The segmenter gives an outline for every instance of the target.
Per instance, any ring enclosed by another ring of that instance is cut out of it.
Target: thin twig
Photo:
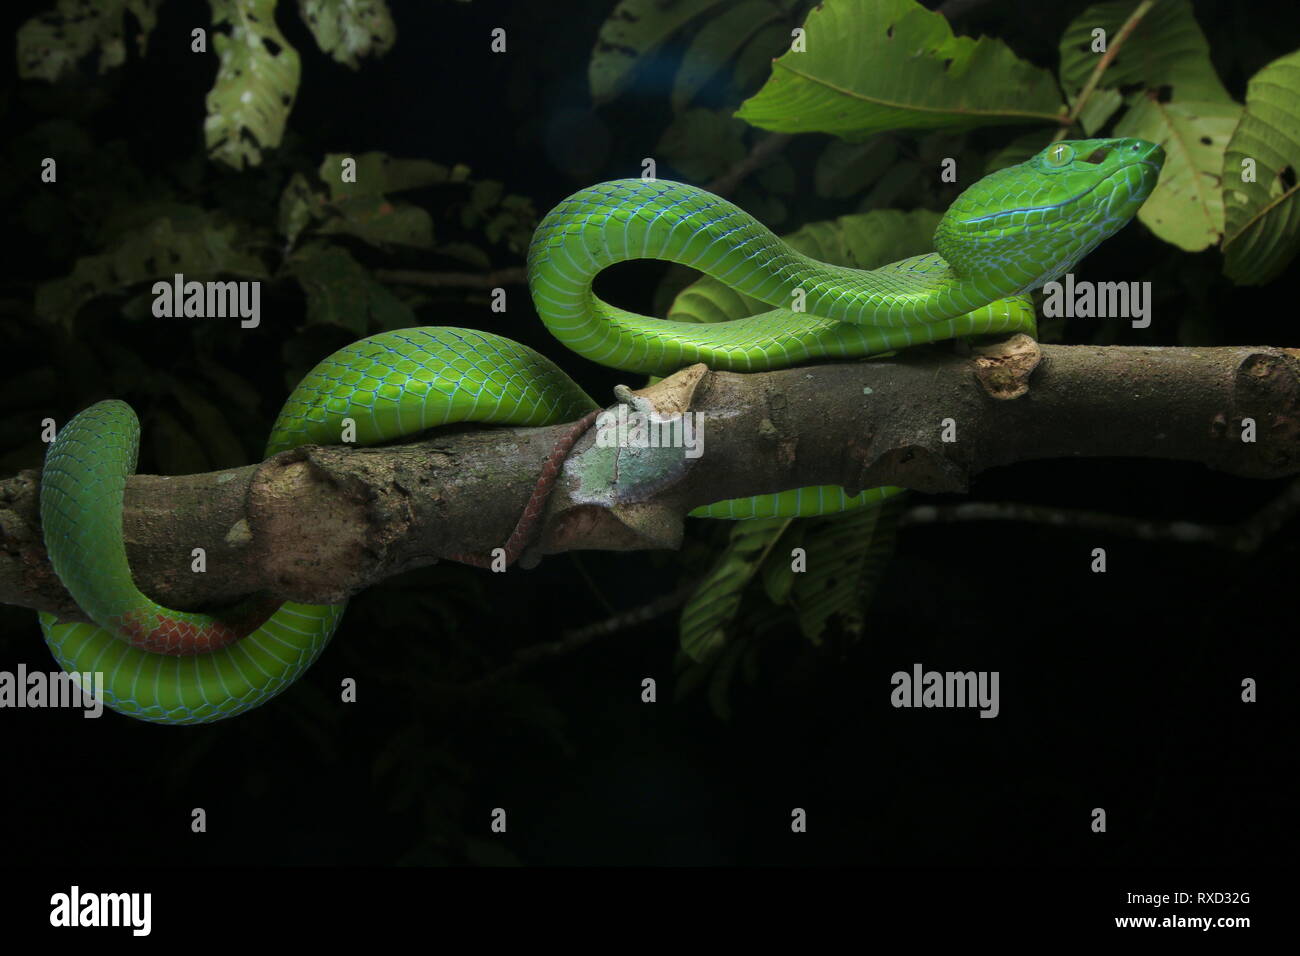
[[[771,133],[759,139],[752,147],[746,156],[736,162],[724,173],[707,184],[704,189],[718,196],[728,196],[745,178],[782,149],[793,139],[793,134]]]
[[[900,515],[899,525],[918,525],[990,520],[1021,521],[1061,528],[1093,530],[1151,541],[1169,541],[1186,544],[1208,544],[1244,553],[1253,553],[1285,524],[1300,515],[1300,481],[1293,481],[1282,493],[1246,519],[1234,525],[1208,525],[1185,521],[1152,521],[1126,516],[1081,510],[1014,503],[970,502],[951,506],[923,505],[911,508]],[[684,604],[695,589],[695,583],[688,582],[669,593],[640,606],[566,632],[560,640],[526,647],[517,652],[508,664],[465,686],[486,685],[506,679],[540,660],[567,655],[597,639],[646,623]]]
[[[513,676],[525,668],[542,660],[567,655],[596,640],[648,622],[684,604],[695,589],[697,582],[689,582],[670,592],[642,605],[589,624],[565,632],[561,640],[533,645],[519,650],[506,665],[464,686],[468,690],[499,682]]]
[[[1253,553],[1285,524],[1300,514],[1300,481],[1291,483],[1283,493],[1243,521],[1232,525],[1213,525],[1184,521],[1154,521],[1127,516],[1075,509],[1014,503],[970,502],[954,505],[922,505],[909,509],[900,516],[899,525],[918,525],[995,520],[1028,522],[1052,527],[1096,531],[1151,541],[1168,541],[1185,544],[1207,544],[1243,553]]]
[[[1124,42],[1154,5],[1155,0],[1143,0],[1128,18],[1110,43],[1079,94],[1066,117],[1062,120],[1063,124],[1052,141],[1057,141],[1065,137],[1071,127],[1075,124],[1106,70],[1114,59]]]

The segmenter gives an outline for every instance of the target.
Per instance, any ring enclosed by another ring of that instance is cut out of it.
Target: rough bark
[[[1022,336],[967,356],[923,350],[888,359],[751,374],[716,372],[695,365],[640,393],[663,414],[689,410],[702,420],[703,455],[691,460],[674,450],[598,447],[594,428],[575,445],[528,558],[575,549],[622,550],[677,547],[687,511],[699,504],[807,485],[840,484],[851,490],[894,484],[926,492],[964,492],[973,474],[1030,459],[1101,456],[1187,460],[1249,479],[1300,474],[1300,351],[1272,348],[1176,348],[1041,346]],[[489,552],[508,536],[564,424],[545,428],[452,428],[415,443],[379,448],[307,446],[248,467],[184,477],[134,476],[128,483],[124,521],[128,557],[140,588],[166,605],[188,609],[220,605],[257,591],[314,604],[338,601],[390,575],[460,552]],[[38,526],[39,472],[27,471],[0,482],[0,601],[80,617],[48,564]],[[206,549],[207,573],[191,572],[193,548]],[[1255,441],[1241,440],[1245,419],[1255,421]]]

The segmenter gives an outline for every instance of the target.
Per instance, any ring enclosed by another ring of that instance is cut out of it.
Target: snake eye
[[[1048,149],[1045,155],[1046,164],[1053,168],[1061,168],[1068,165],[1075,158],[1075,149],[1067,143],[1058,143]]]

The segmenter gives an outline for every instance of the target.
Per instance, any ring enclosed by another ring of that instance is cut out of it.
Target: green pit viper
[[[944,214],[934,234],[935,251],[868,271],[826,264],[799,254],[740,208],[702,189],[668,181],[625,179],[590,186],[562,201],[541,221],[528,250],[528,282],[539,316],[559,341],[582,356],[623,371],[665,375],[693,362],[732,371],[762,371],[818,361],[862,358],[952,337],[1035,330],[1033,306],[1024,293],[1060,276],[1132,218],[1157,182],[1165,153],[1158,145],[1131,138],[1056,142],[1024,163],[992,173],[965,190]],[[249,603],[220,616],[164,609],[133,584],[122,536],[123,489],[136,464],[139,426],[129,405],[105,400],[85,409],[60,430],[47,453],[39,496],[43,536],[53,569],[90,623],[60,623],[51,613],[40,614],[46,641],[61,667],[71,673],[103,672],[99,696],[111,709],[148,721],[171,724],[203,723],[233,716],[263,703],[294,682],[323,651],[345,606]],[[452,328],[409,328],[367,337],[325,358],[291,393],[272,428],[266,456],[309,443],[338,444],[343,418],[355,421],[357,444],[376,444],[454,421],[540,426],[591,418],[598,405],[554,363],[524,346],[492,333]],[[668,260],[696,269],[774,308],[757,316],[713,324],[694,324],[636,315],[607,304],[592,293],[594,276],[614,263],[637,258]],[[701,517],[740,518],[826,513],[869,504],[898,489],[873,489],[849,498],[839,487],[821,487],[721,502],[691,512]],[[562,465],[567,446],[547,462],[552,471]]]

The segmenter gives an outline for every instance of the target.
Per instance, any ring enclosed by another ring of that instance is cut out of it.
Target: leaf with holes
[[[99,46],[98,72],[102,74],[124,62],[126,53],[123,32],[124,14],[128,12],[139,22],[140,32],[135,38],[141,55],[146,51],[148,36],[156,24],[157,10],[162,0],[59,0],[56,9],[27,20],[17,31],[17,62],[20,79],[39,78],[53,83],[73,70],[80,59]]]
[[[299,56],[275,26],[275,0],[211,0],[214,26],[230,24],[229,33],[214,32],[213,42],[220,64],[214,86],[206,96],[207,116],[204,125],[206,144],[211,156],[237,169],[261,163],[261,150],[279,146],[300,79]]]
[[[380,58],[391,49],[396,37],[396,31],[392,16],[384,0],[300,0],[299,9],[321,50],[352,69],[359,69],[359,58],[372,54]]]
[[[1300,50],[1267,64],[1249,81],[1244,114],[1224,153],[1223,176],[1226,211],[1226,229],[1223,247],[1225,274],[1238,284],[1264,284],[1279,275],[1300,249]],[[1254,180],[1246,183],[1243,173],[1253,165]]]
[[[827,0],[811,11],[805,23],[805,50],[792,49],[774,62],[772,76],[758,93],[743,103],[736,115],[755,126],[779,132],[825,132],[858,142],[880,131],[898,129],[971,128],[982,125],[1016,123],[1054,123],[1062,109],[1052,75],[1016,57],[1000,40],[955,37],[946,19],[911,0]]]
[[[727,631],[739,608],[744,590],[758,572],[765,558],[790,523],[790,518],[740,520],[735,523],[728,545],[684,607],[680,620],[680,641],[682,650],[694,660],[701,661],[711,658],[726,645]]]
[[[1135,98],[1134,104],[1115,127],[1116,136],[1137,137],[1162,145],[1167,157],[1156,188],[1138,212],[1138,218],[1160,238],[1187,251],[1200,251],[1218,242],[1224,230],[1224,210],[1221,178],[1224,150],[1240,116],[1242,107],[1231,101],[1195,102],[1162,102],[1152,90]]]

